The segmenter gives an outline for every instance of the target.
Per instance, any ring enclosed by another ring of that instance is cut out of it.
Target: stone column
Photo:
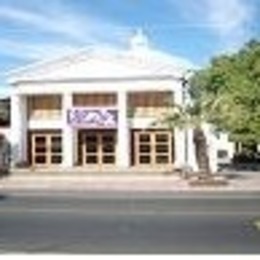
[[[129,131],[130,131],[128,123],[127,112],[127,94],[125,91],[119,90],[117,97],[118,111],[118,117],[117,138],[117,154],[116,163],[118,167],[124,169],[129,167],[130,165],[130,136]]]
[[[26,97],[23,96],[15,93],[11,97],[11,150],[12,166],[14,166],[18,163],[27,161],[27,120]]]
[[[74,163],[74,131],[73,129],[68,123],[67,117],[68,111],[72,106],[72,94],[70,93],[64,93],[62,97],[62,140],[63,158],[63,162],[62,164],[64,168],[67,167],[72,167]]]

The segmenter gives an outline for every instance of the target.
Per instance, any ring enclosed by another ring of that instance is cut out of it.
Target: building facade
[[[171,129],[159,124],[153,124],[167,113],[171,102],[182,106],[184,101],[184,95],[182,78],[185,72],[192,67],[190,63],[182,59],[170,56],[150,48],[144,35],[139,32],[131,40],[129,49],[116,50],[109,48],[91,48],[60,58],[35,64],[10,73],[9,82],[11,86],[11,122],[10,137],[13,165],[25,162],[33,167],[46,168],[53,168],[57,167],[67,169],[78,167],[88,170],[125,169],[131,168],[146,169],[166,169],[179,168],[187,165],[195,170],[197,169],[194,153],[194,147],[191,129]],[[213,170],[217,167],[217,151],[220,144],[208,128],[207,133],[209,142],[208,147],[210,154],[210,163]],[[228,152],[232,154],[232,147],[227,147],[228,141],[223,146]]]

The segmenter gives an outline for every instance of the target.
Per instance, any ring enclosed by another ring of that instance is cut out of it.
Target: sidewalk
[[[142,191],[146,192],[149,191],[172,192],[183,191],[187,192],[202,191],[216,191],[220,192],[224,191],[255,192],[260,192],[260,172],[247,172],[225,173],[222,174],[228,176],[228,185],[224,186],[190,186],[187,181],[176,174],[140,173],[123,173],[109,174],[89,173],[85,174],[81,172],[61,173],[29,173],[24,172],[19,174],[13,173],[9,176],[0,179],[0,189],[6,191],[18,190],[23,191],[96,191],[125,191],[129,192]]]

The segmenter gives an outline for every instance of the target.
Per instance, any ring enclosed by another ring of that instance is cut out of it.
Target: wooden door
[[[140,166],[153,166],[168,165],[172,164],[173,160],[172,139],[172,134],[170,131],[166,131],[162,130],[163,131],[138,131],[134,132],[134,161],[135,165]]]
[[[61,164],[62,162],[62,141],[61,134],[49,133],[32,133],[31,136],[31,153],[32,159],[31,161],[33,166],[47,166]]]
[[[115,131],[87,131],[82,133],[82,139],[81,137],[82,147],[82,159],[83,165],[94,166],[110,165],[114,165],[116,162],[116,153],[115,149],[116,145],[116,136],[114,132]]]

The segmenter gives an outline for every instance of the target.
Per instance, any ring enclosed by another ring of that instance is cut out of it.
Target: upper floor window
[[[29,118],[38,119],[43,119],[41,118],[50,119],[58,118],[61,116],[62,110],[62,99],[61,95],[36,95],[32,96],[28,96],[28,114]]]
[[[157,117],[167,112],[172,102],[173,98],[173,94],[174,93],[165,91],[166,92],[160,91],[149,91],[145,92],[135,92],[129,93],[128,98],[128,107],[132,112],[132,116],[137,117]]]
[[[73,97],[73,104],[74,106],[91,107],[98,107],[115,106],[117,103],[117,97],[115,93],[89,93],[87,94],[74,94]]]

